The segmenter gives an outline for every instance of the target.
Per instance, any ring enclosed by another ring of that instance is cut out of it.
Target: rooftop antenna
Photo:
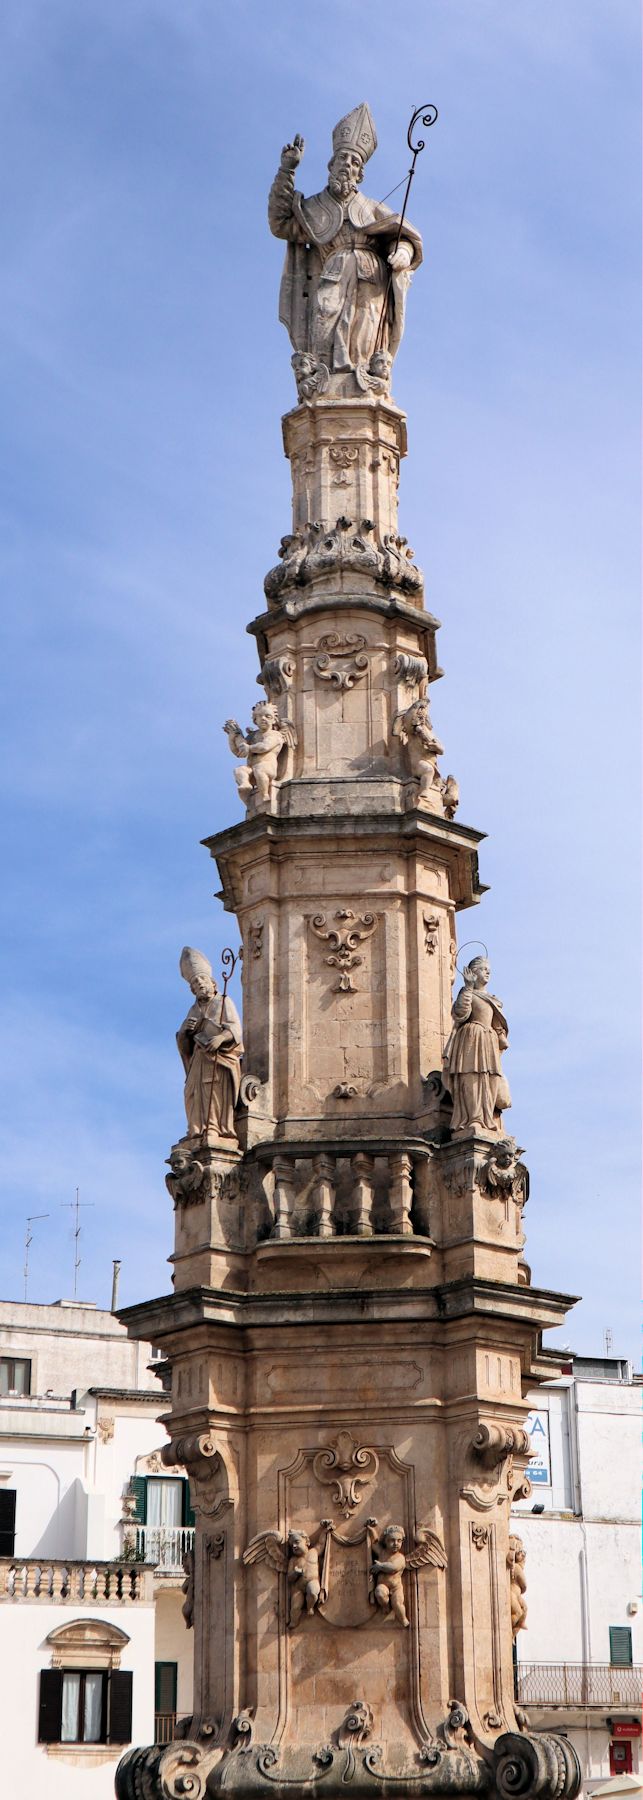
[[[76,1300],[77,1296],[78,1272],[81,1263],[80,1246],[81,1227],[79,1214],[82,1207],[93,1206],[94,1203],[81,1203],[79,1199],[79,1187],[75,1191],[75,1202],[59,1203],[74,1210],[75,1220],[73,1235],[74,1239],[74,1264],[73,1299]]]
[[[31,1244],[33,1240],[33,1234],[30,1229],[33,1222],[49,1217],[49,1213],[38,1215],[28,1215],[26,1221],[25,1252],[25,1258],[23,1270],[24,1282],[24,1300],[27,1301],[28,1291],[29,1265],[29,1252]]]
[[[611,1357],[613,1353],[613,1333],[612,1328],[608,1326],[605,1328],[604,1335],[604,1341],[605,1357]]]

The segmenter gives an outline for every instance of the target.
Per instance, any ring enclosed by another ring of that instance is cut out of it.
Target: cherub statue
[[[510,1601],[512,1632],[515,1638],[518,1631],[526,1627],[527,1607],[524,1597],[527,1585],[524,1570],[526,1555],[521,1537],[511,1534],[509,1540],[509,1549],[507,1555],[507,1565],[510,1581]]]
[[[292,1631],[298,1625],[304,1611],[310,1616],[327,1597],[327,1556],[331,1521],[324,1520],[312,1538],[304,1531],[291,1529],[286,1539],[278,1532],[262,1532],[253,1538],[242,1556],[245,1565],[266,1559],[277,1572],[286,1575],[288,1598],[288,1626]],[[323,1555],[322,1571],[320,1575],[320,1559]]]
[[[399,739],[404,749],[407,768],[411,778],[419,781],[419,799],[429,811],[453,819],[459,802],[459,787],[453,774],[442,778],[437,767],[437,758],[444,753],[444,747],[433,731],[427,698],[420,698],[393,719],[392,734]]]
[[[236,721],[232,719],[226,721],[223,728],[228,738],[231,750],[234,755],[247,757],[247,763],[234,770],[234,777],[240,794],[247,805],[252,794],[256,794],[258,803],[263,806],[269,803],[277,775],[280,756],[285,748],[294,748],[298,742],[294,725],[281,717],[274,703],[261,699],[252,709],[253,726],[244,733]]]
[[[438,1537],[426,1527],[421,1527],[416,1534],[416,1548],[405,1555],[404,1549],[405,1531],[401,1526],[392,1524],[384,1528],[380,1535],[377,1521],[368,1521],[367,1528],[371,1550],[371,1603],[380,1607],[384,1612],[391,1611],[399,1624],[406,1629],[409,1625],[404,1599],[403,1576],[406,1570],[420,1568],[429,1564],[444,1569],[448,1565],[444,1547]]]

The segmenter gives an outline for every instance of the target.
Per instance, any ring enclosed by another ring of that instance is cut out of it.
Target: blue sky
[[[334,120],[366,97],[380,136],[364,190],[379,198],[406,173],[406,122],[414,105],[431,99],[441,114],[418,168],[411,215],[424,234],[426,262],[413,287],[394,393],[409,415],[409,457],[402,474],[401,524],[427,574],[427,603],[443,622],[433,718],[461,787],[460,818],[487,831],[480,871],[492,890],[459,930],[485,939],[511,1026],[512,1124],[532,1173],[526,1247],[535,1282],[585,1296],[563,1337],[581,1351],[600,1349],[608,1325],[617,1351],[636,1357],[638,1341],[638,687],[639,7],[626,0],[332,0],[309,10],[291,0],[4,0],[0,22],[0,96],[4,138],[0,216],[0,426],[4,665],[2,1163],[4,1296],[21,1298],[25,1215],[46,1212],[33,1243],[30,1299],[70,1295],[73,1263],[69,1203],[78,1184],[84,1203],[80,1293],[108,1305],[112,1257],[122,1258],[122,1302],[166,1291],[172,1224],[163,1160],[182,1127],[181,1073],[173,1037],[186,1005],[177,959],[184,941],[209,949],[216,963],[236,927],[212,898],[217,874],[198,840],[241,815],[221,720],[247,717],[256,692],[256,653],[244,625],[262,606],[262,581],[290,517],[279,417],[294,401],[287,339],[276,319],[281,250],[266,228],[266,197],[282,143],[299,129],[307,139],[301,186],[322,186]]]

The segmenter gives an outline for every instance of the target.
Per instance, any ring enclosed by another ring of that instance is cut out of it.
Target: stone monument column
[[[525,1393],[557,1370],[556,1356],[542,1349],[542,1331],[562,1324],[570,1298],[533,1288],[523,1254],[528,1172],[504,1118],[511,1100],[502,1064],[509,1028],[484,953],[462,958],[455,1000],[457,913],[479,903],[478,831],[459,821],[457,784],[438,734],[436,619],[425,604],[423,575],[398,524],[398,480],[407,445],[405,416],[390,396],[390,374],[423,251],[419,232],[360,191],[376,138],[369,108],[361,104],[335,127],[327,186],[307,200],[294,186],[304,141],[286,145],[269,198],[270,229],[287,244],[279,313],[290,334],[297,401],[282,423],[292,475],[293,515],[254,621],[262,697],[226,724],[242,818],[206,841],[243,943],[243,1022],[201,951],[184,949],[180,964],[194,1001],[177,1036],[185,1073],[186,1134],[171,1148],[167,1184],[175,1205],[174,1292],[123,1312],[131,1333],[162,1347],[172,1366],[168,1459],[188,1471],[197,1521],[195,1550],[186,1567],[185,1619],[195,1638],[195,1711],[184,1740],[127,1754],[116,1778],[120,1800],[175,1796],[326,1794],[476,1794],[574,1799],[581,1776],[567,1741],[535,1733],[514,1703],[512,1643],[526,1616],[524,1558],[509,1530],[511,1499],[529,1493]]]

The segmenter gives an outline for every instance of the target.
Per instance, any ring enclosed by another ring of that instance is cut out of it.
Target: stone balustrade
[[[259,1236],[281,1242],[303,1237],[314,1238],[430,1235],[426,1190],[427,1158],[414,1159],[403,1151],[378,1155],[358,1149],[351,1155],[335,1156],[324,1151],[307,1158],[281,1149],[273,1155],[265,1186],[269,1206]]]
[[[153,1569],[130,1561],[110,1562],[92,1562],[65,1560],[39,1559],[18,1560],[0,1557],[0,1602],[39,1601],[44,1603],[89,1602],[103,1604],[149,1604],[153,1602]]]

